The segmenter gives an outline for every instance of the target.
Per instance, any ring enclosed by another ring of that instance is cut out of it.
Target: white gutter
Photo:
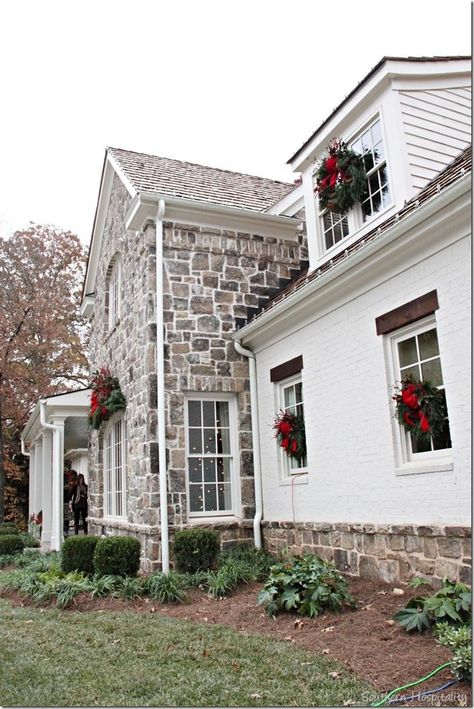
[[[164,332],[163,309],[163,220],[165,209],[165,201],[160,198],[156,214],[156,232],[155,236],[156,250],[156,325],[157,332],[156,351],[157,385],[157,410],[158,444],[159,478],[160,504],[161,549],[162,565],[162,573],[169,574],[169,541],[168,518],[167,485],[166,454],[165,398],[164,361]]]
[[[61,474],[61,467],[60,462],[63,456],[63,444],[62,439],[63,427],[46,422],[46,402],[40,401],[40,423],[42,427],[53,431],[54,445],[53,457],[52,494],[52,519],[51,542],[51,550],[60,551],[62,539],[63,494],[63,482]],[[56,502],[56,509],[54,509],[54,502]]]
[[[248,358],[249,364],[250,392],[252,437],[253,448],[254,482],[255,504],[255,513],[253,523],[255,548],[262,548],[261,522],[263,515],[263,503],[262,486],[261,463],[259,423],[257,383],[256,360],[255,355],[251,350],[244,348],[238,340],[234,340],[234,347],[238,353]]]
[[[21,440],[21,451],[22,455],[26,457],[30,457],[30,453],[26,450],[25,445],[23,438]]]

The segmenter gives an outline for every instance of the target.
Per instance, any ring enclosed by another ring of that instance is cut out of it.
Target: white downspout
[[[26,457],[30,457],[30,453],[26,450],[25,445],[25,443],[23,439],[21,439],[21,451],[22,455]]]
[[[263,505],[262,484],[259,421],[258,406],[256,360],[255,355],[252,351],[243,347],[239,341],[234,340],[234,347],[238,353],[248,358],[249,362],[250,395],[253,450],[254,480],[255,506],[255,514],[253,523],[255,548],[262,548],[261,522],[263,515]]]
[[[62,539],[62,522],[63,500],[63,481],[60,479],[61,467],[59,463],[63,455],[62,432],[62,426],[47,423],[46,418],[46,403],[41,400],[40,409],[40,423],[42,427],[53,431],[54,441],[53,461],[52,500],[56,502],[56,508],[52,504],[51,550],[60,551]]]
[[[156,232],[155,236],[156,244],[156,325],[157,332],[156,337],[157,397],[158,454],[159,470],[160,512],[161,544],[162,572],[167,575],[169,571],[169,540],[168,517],[167,484],[166,455],[165,391],[164,370],[164,332],[163,309],[163,220],[165,209],[165,200],[159,199],[156,220]]]

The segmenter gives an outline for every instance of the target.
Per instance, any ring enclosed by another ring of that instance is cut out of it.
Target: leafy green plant
[[[183,530],[176,532],[174,543],[174,554],[177,570],[184,572],[193,573],[199,570],[206,570],[215,568],[217,562],[220,546],[219,534],[213,530],[197,528]]]
[[[408,584],[410,586],[413,588],[417,588],[423,585],[427,585],[431,587],[432,585],[430,580],[423,577],[413,577]]]
[[[89,535],[85,536],[78,536],[70,537],[65,540],[62,548],[61,561],[61,568],[66,573],[74,571],[81,571],[89,575],[94,575],[94,554],[96,546],[100,537]]]
[[[264,580],[267,576],[270,570],[271,566],[275,564],[277,560],[273,555],[263,549],[259,549],[248,545],[240,544],[232,548],[221,553],[219,560],[219,566],[230,564],[238,562],[241,570],[245,568],[245,577],[244,581],[257,581]]]
[[[100,539],[96,545],[93,559],[95,572],[98,576],[107,575],[136,576],[140,566],[140,553],[141,549],[139,541],[133,537],[119,536]]]
[[[5,522],[0,524],[0,535],[7,535],[14,534],[18,536],[19,532],[15,524],[10,522]]]
[[[91,596],[94,598],[97,597],[105,597],[113,594],[118,585],[119,581],[122,577],[115,575],[104,575],[102,576],[94,576],[91,582],[92,586]]]
[[[15,554],[23,551],[24,547],[23,542],[16,532],[14,533],[0,534],[0,555],[9,554]]]
[[[471,591],[465,584],[453,582],[445,579],[441,588],[433,594],[428,596],[418,596],[411,599],[404,608],[399,611],[393,616],[408,632],[414,630],[421,632],[428,629],[434,624],[440,621],[445,620],[452,624],[459,625],[471,622]]]
[[[171,571],[166,575],[160,572],[153,573],[145,580],[145,591],[151,598],[163,603],[179,603],[184,602],[187,598],[185,590],[189,585],[187,575],[179,573],[175,571]]]
[[[458,678],[469,682],[471,678],[472,664],[472,638],[471,627],[467,625],[455,627],[446,622],[436,624],[434,631],[437,636],[437,642],[442,645],[449,647],[453,652],[452,671]]]
[[[133,600],[142,596],[144,591],[142,581],[135,576],[120,576],[118,578],[112,595],[127,600]]]
[[[314,617],[325,611],[340,611],[344,606],[355,608],[355,602],[347,588],[347,583],[341,574],[332,563],[310,554],[295,556],[273,565],[264,587],[258,597],[258,603],[264,605],[268,614],[272,616],[281,611],[293,611],[305,616]]]
[[[40,547],[40,543],[34,536],[27,532],[20,532],[19,535],[20,538],[23,542],[25,548],[38,548]]]
[[[15,565],[16,560],[18,555],[14,554],[2,554],[0,557],[0,568],[11,565]]]

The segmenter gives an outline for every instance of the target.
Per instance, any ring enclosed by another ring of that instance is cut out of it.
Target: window
[[[106,307],[108,311],[108,326],[109,330],[113,329],[120,319],[121,311],[121,264],[119,256],[115,256],[112,260],[108,270],[106,293]]]
[[[233,439],[235,428],[232,422],[234,418],[234,401],[227,399],[193,399],[187,399],[186,413],[187,417],[187,459],[189,502],[189,513],[191,517],[228,515],[233,513],[234,507],[233,500],[234,496],[233,487],[234,476],[235,446]]]
[[[104,438],[104,517],[122,518],[126,516],[126,457],[125,434],[125,422],[123,416],[112,420],[107,429]]]
[[[367,187],[367,197],[361,202],[362,218],[364,222],[389,204],[391,199],[389,188],[385,152],[383,143],[380,118],[365,130],[360,137],[351,144],[352,149],[363,156],[365,168],[368,176]]]
[[[410,375],[419,380],[428,380],[444,393],[444,388],[439,347],[436,325],[434,318],[430,317],[416,323],[392,335],[392,344],[395,366],[396,379],[400,381]],[[446,417],[445,426],[441,435],[426,442],[420,442],[400,428],[402,449],[402,457],[404,462],[420,460],[433,457],[451,448],[451,443],[448,417]]]
[[[380,118],[377,118],[354,140],[348,145],[351,149],[363,156],[364,163],[368,178],[366,194],[360,204],[356,204],[347,214],[334,213],[329,210],[324,210],[319,213],[319,221],[322,238],[322,252],[327,251],[361,227],[364,223],[390,204],[391,198],[388,181],[388,176],[381,124]]]
[[[279,408],[284,410],[298,417],[304,418],[303,387],[300,375],[292,380],[287,380],[280,383],[280,399]],[[280,452],[283,462],[283,471],[285,475],[291,475],[302,472],[307,466],[307,455],[300,459],[289,457],[280,447]]]

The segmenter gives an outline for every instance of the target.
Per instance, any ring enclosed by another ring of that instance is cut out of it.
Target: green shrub
[[[339,611],[344,606],[355,608],[355,602],[347,589],[347,583],[341,574],[332,563],[307,553],[303,556],[296,556],[271,566],[270,574],[263,589],[258,596],[258,602],[266,607],[267,613],[272,616],[281,611],[295,611],[302,615],[314,617],[325,611]]]
[[[94,575],[94,554],[96,546],[100,537],[84,535],[86,536],[80,536],[68,537],[64,542],[62,549],[61,560],[61,568],[66,573],[74,571],[79,571],[89,575]]]
[[[23,541],[21,539],[17,534],[0,534],[0,555],[9,554],[15,554],[23,551],[24,547]]]
[[[222,566],[231,566],[236,563],[245,576],[242,581],[248,582],[265,580],[269,573],[271,567],[278,561],[275,557],[263,549],[259,549],[248,545],[240,544],[232,548],[221,553],[219,561],[219,568]]]
[[[409,631],[415,630],[421,632],[430,628],[434,624],[444,620],[455,625],[471,623],[471,591],[465,584],[452,582],[445,578],[441,588],[434,594],[426,596],[418,596],[411,599],[404,608],[396,613],[393,618]]]
[[[1,536],[8,535],[18,535],[18,530],[16,526],[12,523],[8,522],[5,522],[0,524],[0,534]]]
[[[216,567],[220,546],[220,542],[218,533],[214,531],[200,528],[178,531],[175,536],[174,547],[174,555],[177,569],[182,572],[193,573],[200,570],[207,570]]]
[[[144,588],[145,592],[153,599],[163,603],[177,603],[185,601],[187,597],[184,589],[189,586],[187,575],[179,573],[175,571],[171,571],[166,575],[160,572],[154,573],[147,577],[145,581]]]
[[[94,567],[95,571],[98,576],[109,575],[134,576],[137,574],[140,564],[140,553],[141,549],[139,541],[133,537],[117,536],[99,539],[94,552]]]
[[[472,660],[472,644],[471,639],[472,635],[470,626],[466,625],[455,627],[446,622],[442,622],[435,626],[434,631],[437,635],[437,640],[439,644],[449,647],[453,653],[452,670],[457,678],[469,682],[471,678]]]
[[[40,542],[28,532],[20,532],[19,535],[21,539],[23,542],[25,548],[39,548],[40,546]]]

